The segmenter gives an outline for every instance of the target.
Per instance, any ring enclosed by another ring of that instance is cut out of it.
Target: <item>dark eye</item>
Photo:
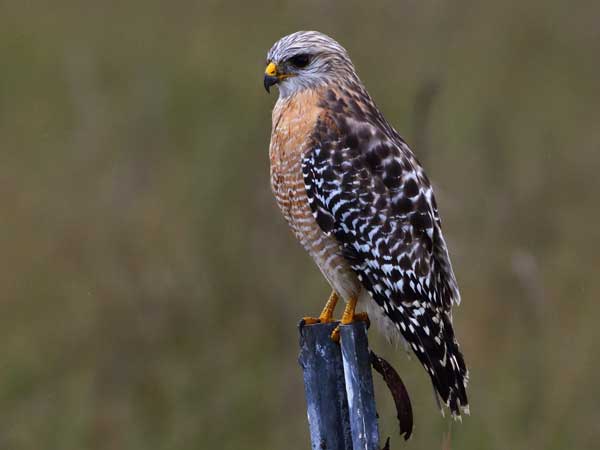
[[[307,66],[310,62],[310,55],[306,54],[297,54],[299,55],[292,56],[289,60],[290,63],[294,66],[298,68],[303,68]]]

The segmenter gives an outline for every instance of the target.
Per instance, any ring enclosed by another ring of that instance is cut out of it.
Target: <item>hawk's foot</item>
[[[357,298],[351,298],[346,305],[339,325],[335,328],[331,334],[331,339],[335,341],[335,342],[339,342],[340,336],[340,325],[345,325],[350,324],[356,321],[362,321],[366,322],[368,328],[370,324],[368,314],[365,312],[355,313],[355,310],[357,302]]]
[[[366,322],[367,328],[371,327],[370,326],[370,320],[366,312],[361,312],[355,314],[350,322],[346,323],[341,322],[332,332],[330,337],[334,342],[339,342],[340,338],[340,325],[346,325],[358,321]]]
[[[307,316],[308,317],[303,317],[300,321],[299,326],[302,327],[306,325],[311,325],[320,323],[320,319],[315,317],[311,317]]]
[[[335,307],[339,298],[336,292],[334,290],[330,295],[330,296],[327,302],[318,318],[312,317],[305,317],[300,321],[300,326],[317,324],[318,323],[323,323],[321,324],[332,322],[333,320],[332,318]]]

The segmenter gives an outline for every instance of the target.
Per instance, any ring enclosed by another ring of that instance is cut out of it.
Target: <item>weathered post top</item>
[[[300,326],[300,349],[299,362],[303,370],[306,401],[312,448],[314,450],[353,450],[348,415],[348,406],[345,387],[342,358],[339,345],[329,338],[337,323],[332,323]]]
[[[370,354],[367,340],[366,325],[363,321],[340,327],[341,344],[331,341],[330,335],[338,323],[318,324],[300,327],[300,352],[299,361],[303,371],[312,450],[379,450],[379,436],[371,371]]]

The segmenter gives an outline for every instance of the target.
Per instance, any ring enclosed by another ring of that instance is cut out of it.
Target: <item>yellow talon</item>
[[[353,321],[362,321],[367,323],[367,329],[370,325],[370,320],[367,312],[359,312],[361,313],[356,313],[354,316]]]
[[[340,338],[340,325],[346,325],[354,322],[355,321],[363,321],[367,322],[367,327],[369,323],[369,318],[366,312],[355,313],[356,306],[357,302],[357,298],[353,297],[347,303],[342,316],[340,323],[333,331],[330,336],[333,341],[339,342]]]
[[[310,317],[304,317],[301,322],[305,325],[311,325],[319,323],[323,323],[322,324],[331,322],[334,310],[339,298],[336,292],[333,291],[327,301],[323,309],[318,318]]]
[[[310,317],[303,317],[301,320],[301,324],[304,325],[311,325],[320,323],[320,318]]]
[[[327,323],[332,321],[333,313],[339,298],[336,292],[333,290],[320,315],[319,320],[323,323]]]
[[[332,340],[337,343],[339,343],[340,339],[340,327],[338,324],[332,332],[330,336],[331,340]]]
[[[342,313],[341,324],[344,325],[349,324],[353,322],[355,314],[355,310],[357,302],[357,298],[355,297],[351,297],[353,298],[350,298],[345,307],[343,314]]]
[[[355,321],[365,321],[369,325],[369,319],[366,312],[355,313],[357,298],[351,298],[346,305],[339,325],[331,332],[331,339],[338,343],[340,339],[340,331],[339,326],[349,324]],[[301,322],[304,325],[323,324],[332,322],[333,313],[339,298],[338,294],[333,290],[327,302],[318,318],[312,317],[304,317]]]

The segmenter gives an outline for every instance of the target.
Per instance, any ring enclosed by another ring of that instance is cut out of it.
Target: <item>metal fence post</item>
[[[348,404],[346,396],[342,359],[339,345],[330,339],[330,335],[337,324],[333,323],[304,326],[300,326],[300,349],[299,362],[303,370],[304,382],[312,450],[353,450],[348,413]]]
[[[390,364],[368,349],[367,328],[365,322],[355,322],[351,324],[340,326],[340,344],[334,342],[330,337],[331,333],[339,323],[318,324],[300,327],[300,349],[299,362],[303,370],[307,409],[311,440],[313,450],[380,450],[378,423],[374,393],[371,366],[382,375],[384,381],[390,391],[395,403],[400,434],[406,441],[411,436],[413,425],[412,407],[407,390],[398,374]],[[389,437],[384,447],[389,450]]]
[[[349,408],[349,416],[354,450],[380,450],[378,425],[371,368],[371,361],[367,338],[367,330],[365,322],[355,322],[340,327],[341,348],[344,370],[346,390]]]

